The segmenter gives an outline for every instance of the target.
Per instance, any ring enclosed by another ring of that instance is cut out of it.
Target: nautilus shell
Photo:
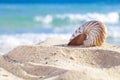
[[[98,21],[91,21],[87,22],[80,27],[75,31],[75,34],[74,32],[71,38],[69,43],[67,44],[70,45],[77,46],[81,45],[88,46],[101,46],[105,41],[107,33],[106,27],[102,22]]]

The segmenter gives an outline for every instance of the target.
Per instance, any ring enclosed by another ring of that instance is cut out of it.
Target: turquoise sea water
[[[115,45],[120,45],[120,33],[119,35],[120,27],[120,5],[118,4],[106,4],[96,3],[82,4],[78,3],[80,4],[0,4],[0,48],[0,52],[2,52],[7,51],[3,49],[11,49],[11,47],[14,47],[18,45],[27,44],[33,44],[41,41],[49,37],[58,36],[60,35],[61,37],[69,40],[70,37],[74,30],[78,28],[79,26],[87,21],[92,20],[99,20],[105,23],[107,27],[108,31],[108,35],[107,42],[112,44]]]

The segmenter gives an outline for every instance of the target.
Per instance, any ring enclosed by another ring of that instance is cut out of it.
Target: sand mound
[[[106,44],[100,47],[87,47],[81,46],[77,47],[73,46],[68,47],[66,44],[68,42],[65,40],[63,40],[56,38],[52,39],[50,39],[36,45],[24,46],[20,46],[14,49],[7,54],[2,56],[0,56],[0,66],[12,73],[24,79],[33,80],[79,80],[101,80],[99,79],[106,80],[119,80],[120,78],[118,75],[119,75],[120,71],[120,47],[113,46],[108,44]]]
[[[7,54],[3,56],[4,58],[15,62],[19,62],[23,63],[27,62],[40,63],[47,64],[58,63],[56,62],[61,61],[61,59],[69,62],[74,63],[85,65],[94,66],[94,67],[107,68],[118,66],[120,65],[120,54],[119,54],[120,52],[114,51],[107,49],[109,50],[104,50],[100,48],[102,47],[94,48],[96,47],[91,48],[81,47],[83,48],[75,47],[77,48],[71,47],[66,47],[62,46],[64,47],[58,46],[47,46],[36,45],[32,46],[20,46],[16,48]]]

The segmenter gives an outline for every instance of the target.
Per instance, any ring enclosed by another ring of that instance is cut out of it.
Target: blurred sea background
[[[29,4],[29,1],[25,1],[21,0],[24,2],[11,0],[2,0],[0,4],[0,50],[1,54],[4,53],[6,53],[13,48],[20,45],[28,45],[35,44],[39,43],[39,42],[51,37],[58,37],[69,40],[72,34],[79,26],[87,21],[94,20],[99,20],[103,22],[104,22],[107,27],[108,31],[108,36],[106,42],[115,45],[120,46],[120,2],[119,0],[113,1],[115,0],[92,0],[90,1],[86,0],[75,2],[75,0],[71,0],[71,2],[70,2],[67,0],[57,0],[59,1],[52,0],[52,2],[49,1],[51,0],[41,1],[35,1],[37,2],[31,1]]]

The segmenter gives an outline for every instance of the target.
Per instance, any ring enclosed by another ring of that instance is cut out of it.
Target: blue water
[[[119,26],[119,21],[120,5],[116,5],[94,4],[0,4],[0,33],[3,34],[7,34],[24,33],[28,32],[33,33],[31,32],[38,33],[42,33],[40,32],[47,33],[54,33],[56,28],[60,29],[60,31],[58,32],[64,33],[68,33],[72,30],[79,26],[85,22],[90,20],[97,19],[102,21],[106,23],[106,25],[111,26]],[[71,28],[73,29],[70,29]]]
[[[12,47],[23,44],[33,44],[45,39],[49,37],[57,36],[62,35],[61,37],[66,38],[64,39],[69,39],[74,30],[78,28],[79,26],[87,21],[92,20],[99,20],[103,22],[104,22],[107,27],[108,31],[108,35],[107,42],[112,44],[115,45],[120,45],[120,37],[119,33],[120,29],[120,5],[118,4],[111,4],[93,3],[79,4],[81,3],[77,4],[0,4],[0,47],[0,51],[4,53],[3,48],[9,48],[6,46]]]

